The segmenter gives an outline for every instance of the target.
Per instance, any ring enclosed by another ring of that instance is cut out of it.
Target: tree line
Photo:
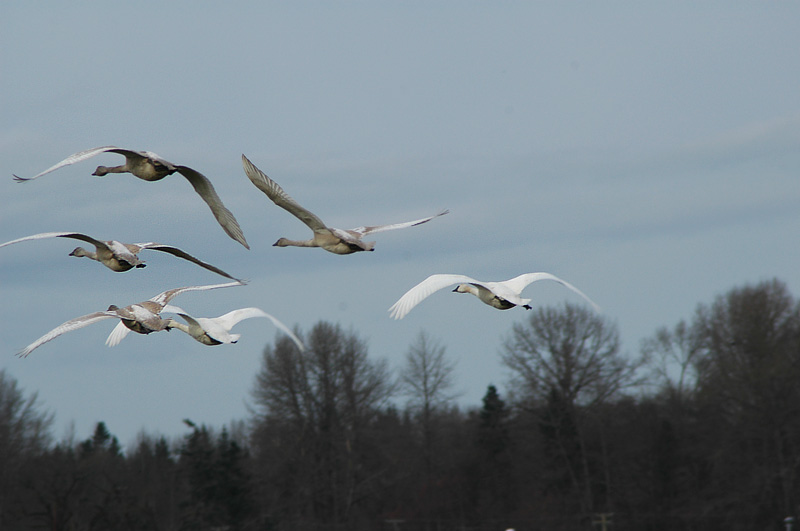
[[[216,429],[186,418],[184,435],[173,440],[144,433],[125,451],[101,421],[87,439],[54,441],[50,429],[53,418],[5,372],[0,372],[0,530],[103,530],[506,530],[695,530],[784,529],[784,518],[798,514],[800,483],[800,304],[778,279],[733,288],[710,303],[700,303],[690,318],[660,329],[641,343],[636,356],[623,353],[616,324],[588,309],[571,304],[535,309],[525,322],[514,324],[499,351],[512,376],[505,396],[489,384],[479,406],[458,407],[454,376],[456,358],[425,332],[409,347],[402,370],[392,371],[384,361],[373,359],[356,332],[325,321],[300,334],[308,349],[302,353],[288,337],[266,346],[252,389],[252,410],[248,418]]]

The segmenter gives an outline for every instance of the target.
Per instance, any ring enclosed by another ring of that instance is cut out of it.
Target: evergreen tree
[[[475,438],[476,451],[472,467],[473,471],[472,479],[474,498],[473,510],[477,512],[476,517],[492,519],[510,514],[516,505],[516,499],[514,491],[514,475],[511,468],[512,457],[511,452],[511,442],[508,424],[510,413],[494,385],[489,385],[482,401],[482,408],[478,411]]]
[[[252,496],[247,453],[241,450],[237,443],[229,438],[227,429],[223,429],[216,442],[206,425],[199,427],[190,422],[186,423],[193,429],[192,433],[186,436],[181,452],[181,467],[185,472],[189,488],[189,496],[183,507],[182,529],[196,529],[209,527],[235,530],[242,529],[252,514]]]

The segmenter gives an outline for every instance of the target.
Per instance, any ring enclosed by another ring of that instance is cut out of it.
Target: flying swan
[[[131,331],[143,334],[147,334],[167,329],[167,320],[160,318],[160,312],[167,311],[176,313],[185,312],[181,308],[167,304],[177,295],[187,291],[206,290],[243,285],[243,282],[238,281],[223,284],[183,287],[165,291],[146,301],[120,308],[114,305],[110,305],[108,310],[96,312],[72,319],[58,326],[29,345],[17,354],[21,357],[27,357],[33,350],[63,334],[89,325],[100,320],[112,318],[119,318],[120,322],[105,342],[109,346],[114,346]]]
[[[229,236],[249,249],[241,228],[232,213],[225,207],[208,178],[199,172],[186,166],[176,165],[149,151],[134,151],[113,146],[104,146],[90,149],[73,154],[42,172],[32,177],[25,178],[14,175],[14,179],[18,182],[30,181],[63,167],[83,161],[105,152],[111,152],[124,155],[126,159],[125,164],[113,167],[98,166],[92,175],[99,176],[104,176],[109,173],[130,173],[137,177],[146,181],[157,181],[176,172],[184,176],[207,204],[223,229]]]
[[[185,313],[177,312],[188,324],[184,324],[169,318],[166,327],[180,329],[202,344],[212,346],[216,345],[236,343],[242,335],[239,334],[230,334],[231,328],[241,321],[250,318],[261,317],[269,319],[274,325],[291,338],[301,351],[305,350],[303,343],[286,325],[273,316],[258,308],[251,307],[234,310],[216,318],[195,318]]]
[[[233,280],[239,280],[214,266],[202,261],[175,247],[153,242],[128,244],[118,242],[114,240],[108,241],[101,241],[84,234],[76,232],[47,232],[24,237],[0,244],[0,248],[16,243],[25,241],[56,237],[77,239],[94,245],[96,251],[90,251],[80,247],[76,248],[68,255],[78,257],[85,257],[99,262],[115,272],[123,272],[134,268],[142,268],[147,265],[137,256],[139,252],[145,249],[150,249],[165,252],[192,262],[208,270]]]
[[[308,226],[313,232],[313,239],[299,241],[282,238],[272,245],[282,247],[290,246],[305,247],[320,247],[330,252],[341,255],[350,254],[361,251],[373,251],[375,242],[362,242],[362,237],[368,234],[420,225],[449,212],[444,210],[435,215],[409,222],[375,226],[363,226],[348,230],[344,230],[326,226],[320,218],[300,205],[277,184],[242,155],[242,161],[245,173],[253,184],[264,193],[278,206],[288,211]]]
[[[497,309],[504,310],[519,306],[530,309],[531,299],[520,298],[521,291],[531,283],[542,280],[552,280],[559,283],[578,294],[586,300],[598,311],[599,307],[581,291],[569,283],[551,274],[544,272],[534,272],[520,275],[509,280],[498,282],[488,282],[480,281],[464,275],[454,274],[433,274],[409,290],[396,302],[389,308],[390,316],[395,319],[402,319],[418,304],[436,291],[454,284],[459,284],[453,291],[459,293],[469,293],[476,296],[484,303]]]

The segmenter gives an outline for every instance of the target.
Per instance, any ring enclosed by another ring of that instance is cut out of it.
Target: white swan
[[[178,172],[186,178],[200,196],[208,205],[220,225],[229,236],[249,249],[240,226],[231,212],[225,207],[208,178],[199,172],[186,166],[176,165],[149,151],[134,151],[113,146],[104,146],[90,149],[73,154],[44,171],[30,178],[25,178],[14,175],[14,179],[18,182],[26,182],[37,178],[63,167],[83,161],[105,152],[111,152],[124,155],[126,159],[125,164],[113,167],[98,166],[92,175],[103,176],[109,173],[130,173],[141,179],[148,181],[157,181],[173,173]]]
[[[67,332],[81,328],[100,320],[117,317],[120,321],[105,343],[109,346],[114,346],[131,331],[142,334],[146,334],[167,329],[167,320],[160,318],[160,312],[167,311],[178,313],[185,312],[181,308],[169,305],[169,301],[177,295],[186,291],[205,290],[242,285],[243,282],[238,281],[223,284],[183,287],[165,291],[148,300],[121,308],[114,305],[109,306],[108,310],[96,312],[72,319],[58,326],[26,347],[17,354],[21,357],[27,357],[33,350]]]
[[[268,318],[277,327],[291,338],[301,351],[305,350],[303,343],[286,325],[273,316],[258,308],[251,307],[234,310],[216,318],[195,318],[185,313],[177,312],[188,324],[184,324],[169,318],[166,327],[178,329],[186,333],[199,342],[210,346],[215,345],[235,343],[239,340],[241,334],[230,334],[231,328],[243,320],[258,317]]]
[[[402,223],[374,226],[363,226],[348,230],[344,230],[326,226],[320,218],[300,205],[277,184],[242,155],[242,161],[245,173],[254,185],[268,196],[275,204],[289,212],[306,224],[313,232],[313,239],[299,241],[282,238],[272,245],[282,247],[290,246],[305,247],[320,247],[330,252],[343,255],[363,251],[373,251],[375,242],[363,242],[362,237],[368,234],[390,230],[406,228],[428,222],[436,217],[447,214],[449,210],[444,210],[433,216]]]
[[[150,249],[165,252],[192,262],[202,267],[232,280],[239,280],[214,266],[202,261],[175,247],[153,242],[128,244],[118,242],[114,240],[108,241],[101,241],[84,234],[75,232],[46,232],[24,237],[0,244],[0,248],[16,243],[25,241],[56,237],[77,239],[94,245],[96,251],[90,251],[80,247],[75,248],[69,256],[86,257],[99,262],[115,272],[123,272],[135,268],[142,268],[147,265],[137,256],[141,250]]]
[[[520,275],[509,280],[498,282],[488,282],[480,281],[464,275],[454,274],[433,274],[409,290],[396,302],[389,308],[390,316],[396,319],[401,319],[423,300],[435,292],[443,288],[454,284],[458,284],[453,292],[473,294],[486,304],[501,310],[509,309],[518,306],[531,309],[528,303],[532,300],[519,297],[522,290],[531,283],[541,280],[552,280],[559,283],[573,291],[585,299],[598,311],[599,307],[591,299],[578,289],[569,283],[551,274],[543,272],[535,272]]]

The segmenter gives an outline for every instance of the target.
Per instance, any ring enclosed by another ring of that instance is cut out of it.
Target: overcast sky
[[[366,340],[371,356],[397,366],[423,329],[456,360],[461,404],[477,407],[490,382],[508,393],[499,351],[513,324],[526,321],[526,310],[495,311],[472,297],[442,290],[420,304],[402,322],[389,319],[387,309],[408,289],[432,273],[461,273],[483,280],[504,280],[525,272],[547,271],[583,289],[620,329],[625,353],[637,355],[641,339],[692,314],[697,305],[744,284],[777,277],[800,294],[800,62],[799,3],[457,2],[139,2],[3,2],[0,11],[0,243],[39,232],[71,230],[125,242],[156,241],[175,245],[250,282],[248,286],[180,295],[174,302],[194,315],[213,317],[239,307],[257,306],[306,333],[320,319],[341,325]],[[103,344],[115,322],[105,321],[65,334],[20,360],[15,353],[62,322],[112,305],[125,306],[178,286],[216,283],[225,279],[170,256],[144,251],[148,267],[116,274],[91,261],[67,256],[79,242],[59,238],[21,243],[0,250],[0,365],[56,416],[55,436],[62,437],[73,423],[77,437],[86,438],[100,419],[127,445],[140,430],[172,436],[184,432],[183,417],[216,426],[244,417],[263,348],[278,336],[267,320],[252,319],[238,324],[239,344],[207,347],[178,332],[130,336],[112,349]],[[206,174],[238,220],[252,249],[248,251],[226,236],[187,181],[179,173],[153,184],[126,175],[90,176],[97,164],[119,165],[123,157],[108,153],[26,183],[14,183],[12,173],[30,177],[75,152],[105,144],[152,152]],[[243,175],[242,153],[328,224],[341,228],[413,220],[449,207],[452,213],[419,227],[375,235],[376,252],[337,256],[321,250],[271,247],[277,237],[308,238],[310,230],[270,201]],[[524,290],[535,307],[583,302],[574,293],[542,281]]]

